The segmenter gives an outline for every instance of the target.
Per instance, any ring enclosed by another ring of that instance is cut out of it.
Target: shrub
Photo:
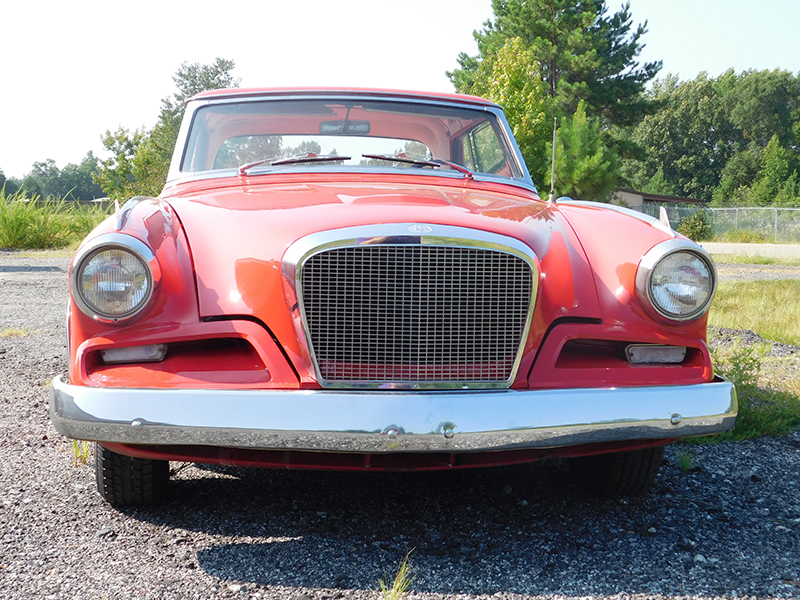
[[[711,227],[707,213],[704,211],[698,211],[683,219],[678,226],[677,231],[694,241],[702,241],[711,239]]]

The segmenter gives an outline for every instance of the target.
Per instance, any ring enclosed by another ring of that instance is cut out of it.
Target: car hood
[[[540,329],[557,317],[599,317],[599,310],[590,267],[571,227],[555,205],[540,201],[530,194],[507,186],[476,184],[433,185],[421,183],[334,182],[322,183],[290,182],[266,185],[225,185],[183,190],[167,198],[182,223],[190,245],[196,272],[200,317],[245,316],[263,321],[286,347],[296,335],[287,308],[287,285],[282,276],[282,259],[289,245],[308,234],[353,226],[386,223],[416,223],[465,227],[505,235],[527,244],[540,260],[541,268],[537,315]]]

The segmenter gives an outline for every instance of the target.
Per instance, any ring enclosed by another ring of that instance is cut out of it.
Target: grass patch
[[[770,243],[774,242],[774,238],[764,232],[747,229],[741,229],[737,230],[730,230],[721,234],[713,236],[713,242],[742,243]]]
[[[85,206],[58,198],[25,197],[22,193],[8,194],[0,188],[0,248],[9,249],[37,249],[62,248],[80,241],[98,224],[111,212],[98,206]]]
[[[777,280],[771,281],[724,282],[719,285],[711,310],[709,322],[710,326],[752,330],[767,339],[800,346],[800,280]]]
[[[683,445],[678,452],[677,459],[679,468],[684,472],[690,471],[695,465],[695,454],[693,450]]]
[[[75,466],[84,465],[88,464],[90,456],[90,445],[88,441],[82,441],[73,439],[71,443],[72,456]]]
[[[0,330],[0,338],[25,337],[31,334],[28,330],[22,328],[10,327],[6,327]]]
[[[378,582],[381,592],[381,598],[384,600],[400,600],[405,598],[412,583],[414,578],[412,571],[410,557],[410,551],[404,558],[399,566],[393,582],[389,585],[382,578]]]
[[[772,344],[765,343],[746,346],[738,344],[712,352],[716,372],[728,378],[735,384],[739,401],[739,415],[733,431],[704,439],[706,441],[738,440],[770,435],[782,435],[800,427],[800,355],[768,356]],[[794,345],[800,345],[800,280],[727,282],[721,284],[713,303],[709,322],[710,326],[752,330],[764,338]]]
[[[800,426],[800,382],[797,377],[796,363],[800,358],[793,356],[770,360],[766,356],[770,345],[741,346],[736,344],[727,350],[714,353],[715,370],[735,383],[739,402],[739,413],[734,430],[709,438],[717,441],[750,439],[768,435],[783,435]]]

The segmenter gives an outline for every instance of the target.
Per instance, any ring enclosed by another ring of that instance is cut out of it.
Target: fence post
[[[777,207],[775,208],[774,209],[775,214],[774,225],[775,223],[775,228],[774,243],[778,244],[778,211]]]

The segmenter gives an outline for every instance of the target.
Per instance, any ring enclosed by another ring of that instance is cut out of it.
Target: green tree
[[[606,201],[609,194],[617,184],[619,177],[620,160],[615,151],[606,144],[608,135],[600,127],[598,119],[587,116],[584,102],[581,100],[574,115],[565,121],[557,131],[556,144],[555,177],[555,187],[556,195],[564,195],[579,199],[587,200]]]
[[[66,165],[64,169],[60,170],[53,159],[33,163],[31,171],[23,178],[20,188],[30,197],[37,196],[44,198],[60,198],[68,200],[89,200],[101,197],[103,193],[101,188],[93,180],[93,175],[98,167],[98,160],[90,150],[80,164],[71,163]]]
[[[653,176],[636,189],[649,194],[654,194],[671,196],[675,196],[675,189],[665,180],[663,169],[659,168]]]
[[[633,124],[649,109],[642,94],[645,84],[653,78],[661,68],[661,62],[651,62],[640,66],[636,59],[642,48],[641,38],[646,32],[646,23],[633,29],[629,3],[610,16],[603,0],[493,0],[494,20],[485,21],[483,30],[473,32],[480,54],[472,57],[462,52],[457,59],[461,68],[447,73],[457,90],[464,93],[472,87],[481,62],[500,50],[508,39],[517,38],[530,50],[551,97],[555,99],[562,114],[572,114],[581,100],[585,101],[586,110],[591,114],[601,116],[606,123]]]
[[[674,195],[712,200],[715,205],[746,204],[792,204],[797,203],[793,173],[800,168],[800,145],[798,141],[800,110],[800,79],[785,71],[747,71],[737,75],[730,70],[716,78],[710,78],[704,73],[693,80],[681,82],[674,75],[655,82],[650,95],[659,108],[657,112],[644,118],[630,133],[630,141],[639,147],[639,154],[623,163],[625,185],[646,191],[648,183],[658,176],[663,180],[663,187],[674,189]]]
[[[169,166],[185,109],[185,101],[201,92],[213,89],[238,87],[240,80],[233,77],[231,73],[235,66],[234,61],[218,58],[211,64],[183,63],[173,77],[177,90],[173,95],[163,99],[157,124],[149,131],[139,130],[129,132],[120,127],[115,134],[107,131],[103,139],[104,146],[113,154],[110,159],[101,162],[98,180],[109,195],[122,198],[133,195],[158,195],[165,184]]]
[[[107,159],[101,160],[94,178],[108,196],[119,199],[137,195],[136,188],[137,183],[134,174],[133,160],[146,134],[143,129],[130,131],[120,126],[116,132],[107,131],[101,139],[105,149],[112,155]]]
[[[735,75],[730,71],[717,79],[710,79],[705,72],[692,81],[681,82],[673,75],[654,83],[651,96],[659,105],[659,110],[654,114],[646,116],[633,130],[632,139],[641,149],[639,160],[629,162],[625,167],[626,179],[634,184],[650,180],[660,168],[666,184],[675,190],[676,195],[711,200],[714,190],[720,183],[722,171],[727,162],[745,143],[740,131],[731,123],[725,100],[725,94]]]
[[[773,136],[777,135],[781,144],[785,147],[796,147],[798,143],[797,133],[792,129],[800,114],[800,80],[787,71],[781,70],[765,71],[748,71],[740,75],[726,97],[726,101],[729,107],[731,122],[740,129],[745,140],[762,148],[766,147]]]
[[[60,172],[53,159],[47,159],[44,161],[34,162],[31,171],[23,178],[21,188],[26,195],[30,197],[39,195],[44,198],[57,195],[60,190],[59,180]]]
[[[99,164],[98,160],[92,151],[89,151],[79,164],[68,163],[61,172],[60,179],[61,195],[67,199],[82,200],[90,200],[102,197],[104,195],[101,187],[94,181],[93,176],[97,171]]]
[[[794,167],[794,157],[792,152],[781,145],[778,135],[776,134],[770,140],[762,155],[762,165],[756,180],[750,191],[750,202],[759,205],[792,205],[800,199],[796,197],[797,180],[798,178],[797,171]]]
[[[7,195],[11,195],[15,193],[19,190],[21,183],[18,179],[14,178],[7,178],[0,168],[0,193],[4,193]]]
[[[546,148],[546,141],[548,137],[551,109],[549,100],[537,64],[530,49],[525,46],[520,38],[513,38],[506,41],[498,51],[483,61],[475,74],[469,93],[482,96],[503,106],[507,118],[534,181],[542,182],[549,167],[549,159]]]
[[[761,167],[760,150],[754,143],[750,146],[736,153],[727,161],[721,172],[719,185],[714,189],[712,196],[712,203],[717,206],[736,204],[749,204],[750,187],[755,180]]]

